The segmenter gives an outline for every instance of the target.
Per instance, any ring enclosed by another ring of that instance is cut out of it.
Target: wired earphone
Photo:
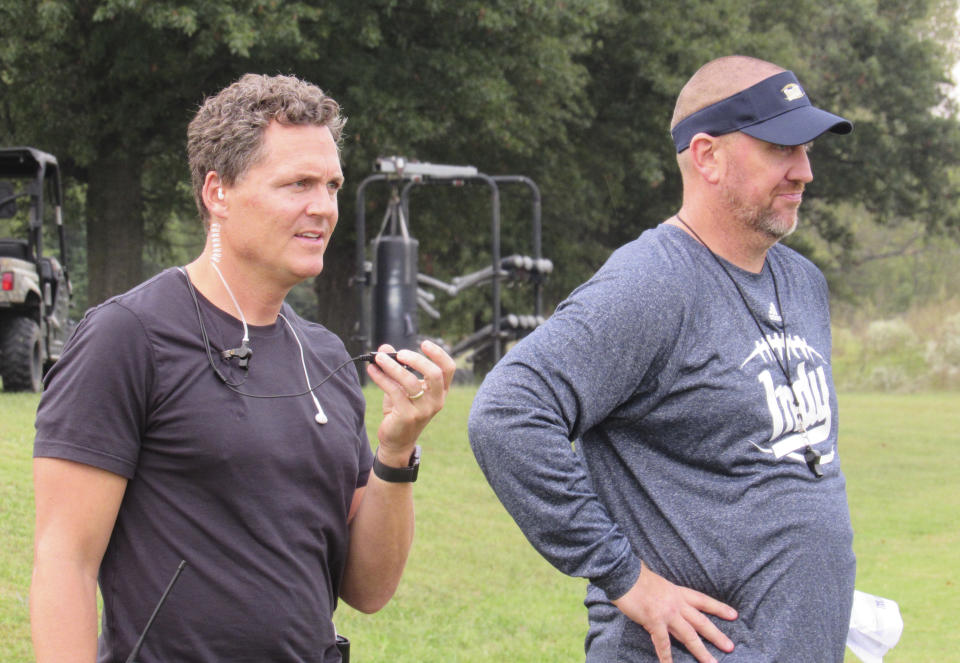
[[[231,390],[242,396],[253,398],[271,399],[276,398],[294,398],[310,395],[317,410],[314,420],[319,424],[325,424],[328,420],[314,391],[325,383],[346,366],[357,361],[374,362],[377,352],[364,353],[350,358],[336,367],[325,377],[314,385],[311,384],[302,343],[292,324],[282,313],[277,313],[293,335],[298,347],[307,388],[303,392],[286,394],[254,394],[241,390],[246,379],[232,383],[219,369],[214,360],[212,347],[202,318],[198,296],[189,275],[184,267],[176,268],[183,274],[195,305],[202,339],[209,364],[218,378]],[[253,352],[249,345],[249,329],[239,304],[217,264],[222,256],[220,241],[219,224],[214,222],[210,226],[210,232],[212,248],[211,265],[219,277],[239,314],[243,330],[243,337],[239,347],[221,352],[221,357],[227,361],[237,357],[239,367],[247,372]],[[397,353],[385,353],[395,360]]]

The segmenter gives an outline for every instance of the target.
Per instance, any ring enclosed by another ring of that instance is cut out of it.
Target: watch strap
[[[375,453],[373,463],[373,471],[376,476],[384,481],[394,483],[411,483],[417,480],[420,465],[421,451],[421,447],[416,445],[411,455],[408,467],[399,468],[388,466],[381,463],[379,459],[378,453]]]

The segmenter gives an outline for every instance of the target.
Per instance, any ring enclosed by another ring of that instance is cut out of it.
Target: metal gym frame
[[[453,297],[467,289],[490,282],[492,299],[492,322],[449,348],[454,357],[472,350],[491,348],[493,364],[503,355],[503,342],[527,334],[543,321],[543,282],[554,266],[542,256],[540,191],[533,179],[520,175],[487,175],[470,166],[459,166],[410,161],[402,157],[380,157],[375,164],[375,173],[365,178],[356,189],[356,271],[353,279],[358,313],[353,340],[359,343],[363,352],[370,352],[382,343],[413,349],[419,344],[418,308],[434,318],[441,316],[431,305],[436,297],[423,288],[436,288]],[[418,243],[409,230],[409,196],[413,187],[431,184],[462,186],[469,183],[485,184],[490,192],[491,225],[490,264],[481,270],[453,278],[451,284],[421,273],[416,265]],[[501,257],[501,185],[525,185],[531,193],[532,256],[513,255]],[[366,196],[368,185],[383,181],[390,186],[389,202],[379,234],[369,241],[373,260],[367,259]],[[501,310],[501,288],[504,280],[529,280],[533,285],[534,315],[504,315]]]

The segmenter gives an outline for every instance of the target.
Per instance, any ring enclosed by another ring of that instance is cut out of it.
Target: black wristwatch
[[[420,465],[421,451],[421,447],[416,445],[410,458],[408,467],[399,468],[388,466],[381,463],[377,453],[375,453],[373,464],[373,471],[376,476],[384,481],[393,483],[416,482]]]

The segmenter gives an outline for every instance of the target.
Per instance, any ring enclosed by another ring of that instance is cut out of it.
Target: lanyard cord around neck
[[[706,243],[693,228],[688,225],[680,216],[676,215],[677,220],[704,246],[734,285],[747,311],[770,350],[793,392],[793,382],[789,372],[787,360],[786,318],[781,302],[777,283],[772,266],[769,268],[779,315],[781,319],[780,331],[783,336],[784,350],[784,362],[781,362],[780,357],[773,347],[758,318],[750,306],[744,293],[739,284],[721,259]],[[797,398],[794,392],[794,402],[798,405]]]
[[[769,268],[779,315],[781,319],[780,331],[782,335],[783,349],[783,362],[777,353],[754,311],[750,306],[743,291],[733,275],[720,258],[706,243],[693,228],[689,225],[677,213],[676,218],[707,250],[724,272],[733,284],[750,316],[770,350],[773,357],[786,379],[791,391],[796,411],[796,416],[801,428],[802,433],[806,434],[806,425],[801,414],[799,401],[789,369],[788,358],[788,344],[785,312],[781,303],[778,286],[772,265]],[[808,444],[804,453],[804,458],[809,468],[818,478],[822,476],[822,472],[819,466],[820,455]]]

